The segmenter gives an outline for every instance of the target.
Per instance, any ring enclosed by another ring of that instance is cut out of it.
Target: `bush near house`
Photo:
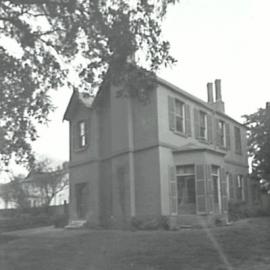
[[[68,222],[68,213],[66,205],[61,205],[57,206],[53,206],[48,208],[46,207],[29,208],[21,209],[4,209],[0,211],[0,231],[8,231],[24,229],[37,227],[54,225],[56,227],[64,227]]]
[[[229,221],[234,221],[251,217],[270,216],[270,211],[259,206],[258,207],[254,207],[249,205],[245,202],[231,202],[230,200],[228,207],[228,213]]]

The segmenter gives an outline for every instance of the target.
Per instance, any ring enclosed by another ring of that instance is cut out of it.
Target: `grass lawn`
[[[127,269],[143,269],[152,270],[156,269],[181,270],[206,269],[220,270],[224,269],[270,270],[270,218],[255,218],[236,222],[231,226],[208,229],[194,229],[190,230],[184,229],[172,232],[168,231],[139,231],[135,232],[121,231],[69,231],[60,229],[34,230],[34,231],[0,235],[0,270],[92,270],[114,269],[118,270]]]

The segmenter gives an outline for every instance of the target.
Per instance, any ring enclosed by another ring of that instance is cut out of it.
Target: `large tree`
[[[168,4],[174,4],[178,0],[135,0],[131,1],[125,0],[1,0],[0,4],[0,38],[4,36],[15,40],[22,49],[22,55],[11,55],[5,46],[0,46],[0,135],[0,156],[7,164],[14,153],[18,162],[27,162],[32,160],[31,151],[31,142],[37,138],[36,123],[47,123],[49,113],[54,107],[48,93],[48,89],[55,89],[63,84],[68,77],[70,65],[73,65],[80,78],[79,88],[96,89],[105,78],[107,82],[124,86],[119,95],[143,96],[137,92],[144,90],[147,96],[148,91],[155,87],[155,71],[163,64],[167,65],[176,61],[169,55],[169,43],[161,39],[161,23],[166,13]],[[69,62],[69,66],[63,64]]]
[[[265,108],[261,108],[256,112],[249,115],[245,115],[245,123],[248,128],[248,146],[249,154],[252,159],[252,176],[260,182],[263,189],[270,193],[270,103],[268,102]]]

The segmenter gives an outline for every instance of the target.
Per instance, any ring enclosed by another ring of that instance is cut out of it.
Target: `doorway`
[[[88,208],[88,187],[87,183],[80,183],[75,185],[76,199],[76,203],[77,217],[80,219],[85,219],[87,214]]]

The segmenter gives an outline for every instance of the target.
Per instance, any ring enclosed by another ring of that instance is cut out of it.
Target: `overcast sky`
[[[222,80],[222,92],[226,113],[242,123],[241,115],[255,112],[259,108],[265,106],[265,102],[270,100],[270,78],[269,74],[270,58],[270,0],[181,0],[180,3],[170,8],[164,23],[164,38],[171,42],[171,53],[179,62],[171,69],[162,69],[159,75],[179,87],[206,101],[206,83],[218,79]],[[59,107],[51,116],[51,122],[48,127],[39,128],[40,138],[33,146],[36,152],[60,161],[68,160],[69,147],[68,140],[68,124],[61,121],[71,94],[70,90],[61,90],[53,95],[55,105]]]

